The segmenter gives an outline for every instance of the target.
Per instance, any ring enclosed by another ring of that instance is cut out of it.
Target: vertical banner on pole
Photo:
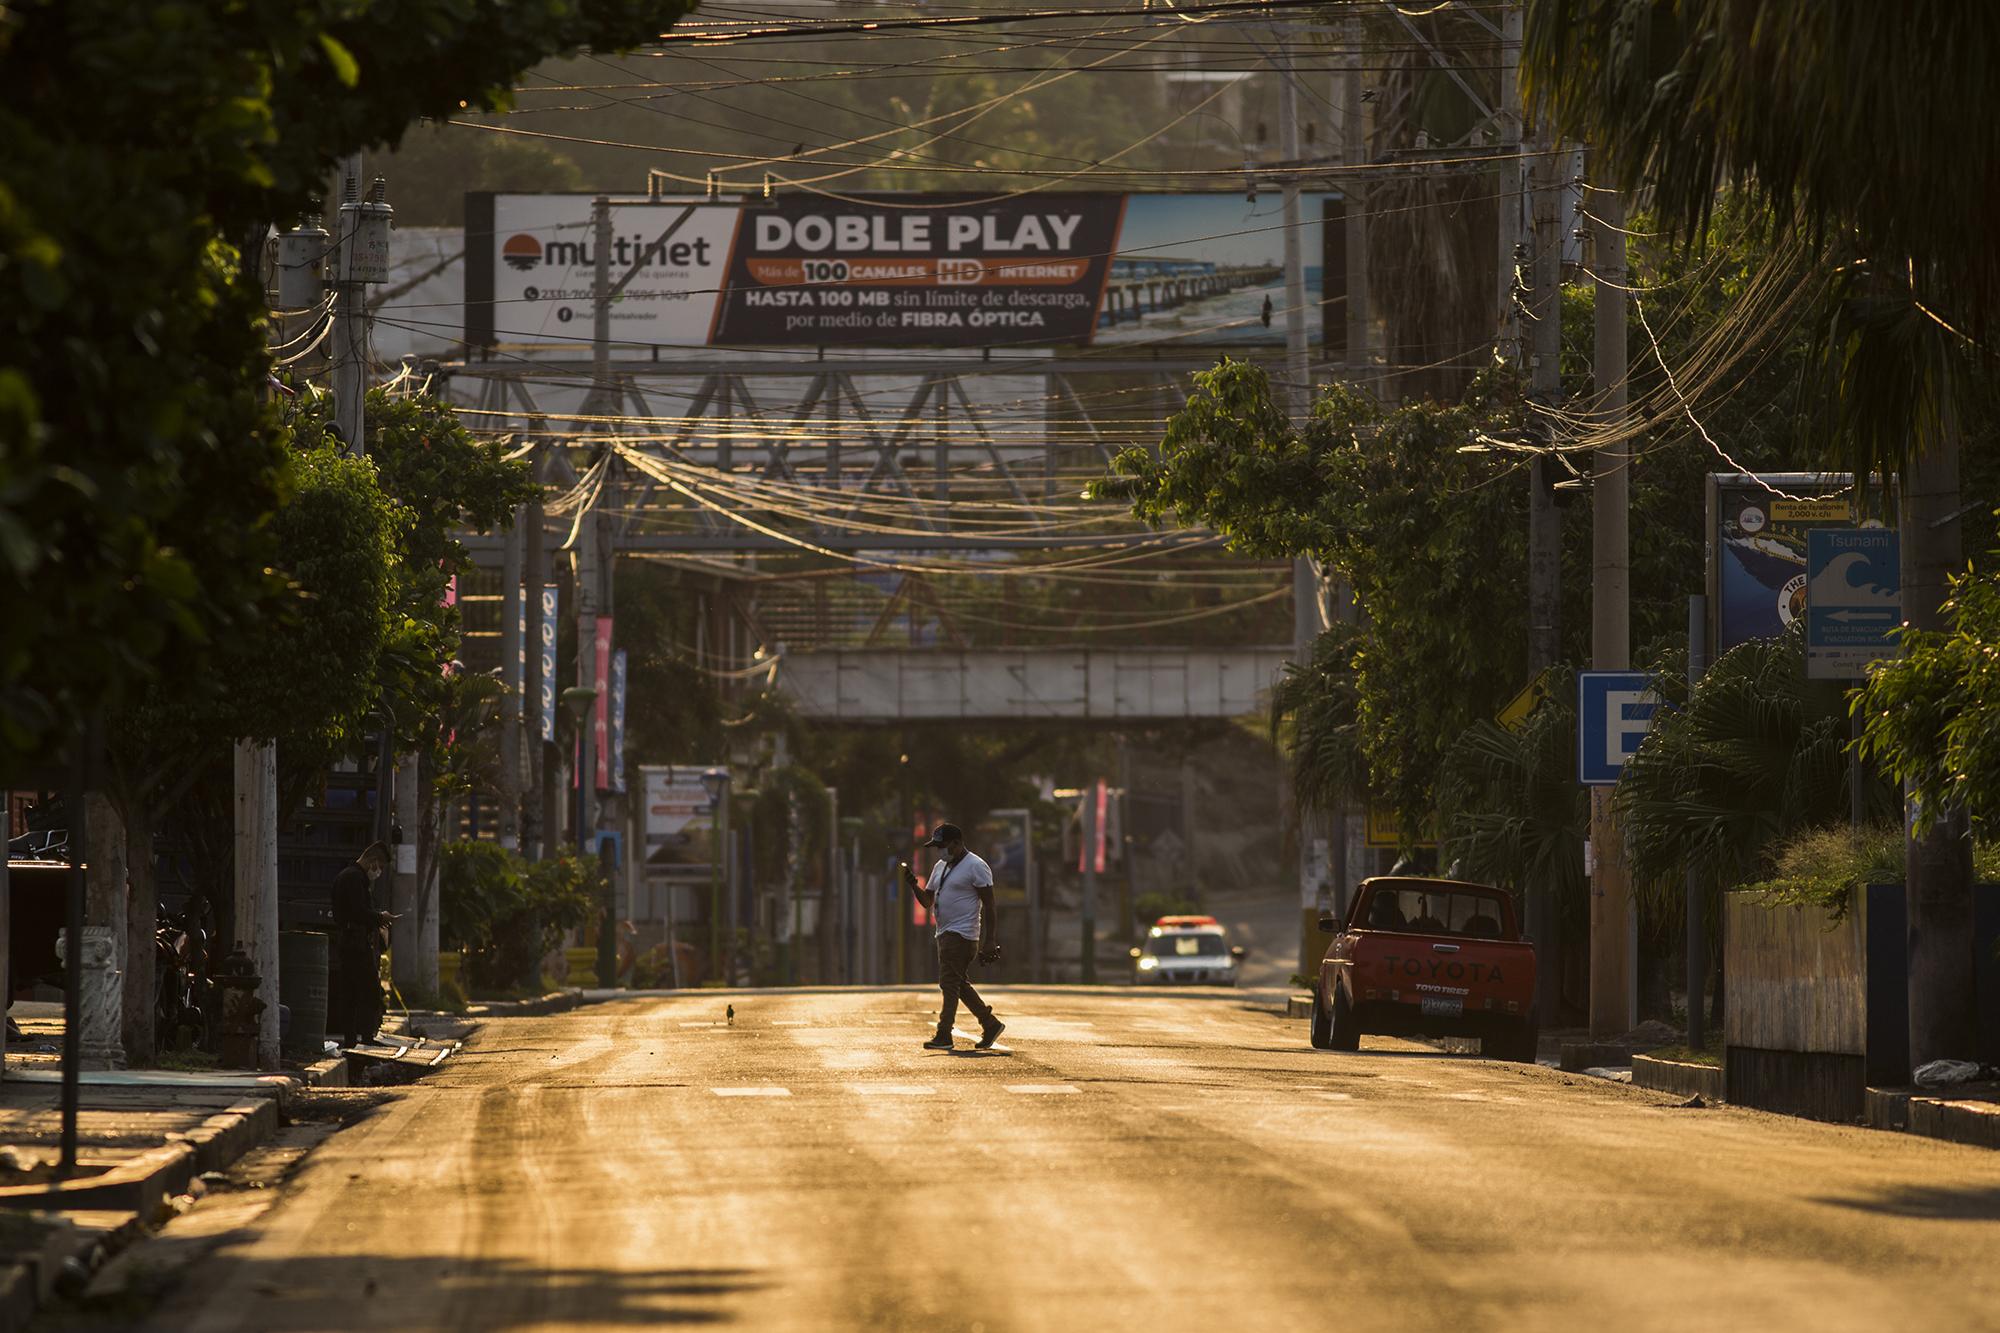
[[[538,640],[541,657],[540,684],[540,739],[551,744],[556,738],[556,676],[558,636],[559,585],[545,585],[541,593]]]
[[[609,751],[610,679],[612,649],[613,619],[610,615],[598,615],[596,622],[593,686],[596,692],[592,715],[596,789],[601,791],[609,788],[610,757]]]
[[[609,789],[621,793],[626,790],[624,754],[627,686],[627,651],[620,649],[612,655],[610,675]]]
[[[1106,854],[1107,839],[1106,824],[1108,809],[1108,787],[1102,778],[1095,783],[1094,799],[1095,803],[1095,817],[1093,846],[1091,850],[1094,860],[1094,869],[1100,874],[1106,870],[1107,859]]]

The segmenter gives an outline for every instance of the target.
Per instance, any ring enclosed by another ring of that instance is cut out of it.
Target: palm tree
[[[1827,417],[1829,447],[1859,476],[1896,477],[1902,492],[1903,616],[1918,629],[1941,629],[1949,576],[1962,567],[1957,423],[1971,367],[2000,308],[2000,249],[1990,243],[2000,212],[2000,94],[1991,72],[2000,48],[2000,6],[1952,0],[1904,0],[1900,3],[1775,5],[1756,0],[1526,0],[1523,88],[1564,133],[1589,143],[1615,188],[1648,193],[1659,217],[1681,237],[1697,237],[1721,186],[1735,186],[1765,205],[1774,226],[1803,240],[1818,256],[1831,299],[1817,349],[1816,401]],[[1923,812],[1908,844],[1911,1057],[1914,1063],[1971,1052],[1976,1035],[1969,844],[1962,814]]]

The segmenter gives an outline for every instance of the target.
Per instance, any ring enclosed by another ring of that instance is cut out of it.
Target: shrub
[[[1854,903],[1854,888],[1871,884],[1901,884],[1905,878],[1904,832],[1897,826],[1868,826],[1857,834],[1846,825],[1833,825],[1804,830],[1783,844],[1774,855],[1774,874],[1768,879],[1747,885],[1745,890],[1761,895],[1769,905],[1807,905],[1825,908],[1835,921],[1843,920]],[[1976,843],[1974,849],[1975,878],[1985,883],[2000,878],[2000,845]]]
[[[532,863],[493,843],[468,842],[446,845],[440,856],[440,942],[443,947],[464,950],[469,988],[484,991],[538,987],[541,959],[560,942],[564,933],[586,921],[594,907],[599,876],[595,861],[566,856]]]

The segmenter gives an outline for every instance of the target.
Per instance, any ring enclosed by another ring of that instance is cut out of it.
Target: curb
[[[248,1097],[213,1115],[192,1130],[170,1134],[167,1141],[97,1175],[49,1185],[0,1187],[0,1210],[29,1209],[52,1214],[57,1224],[41,1255],[0,1266],[0,1329],[24,1328],[54,1292],[57,1278],[72,1258],[92,1271],[132,1241],[141,1228],[162,1219],[169,1197],[186,1191],[196,1175],[225,1169],[275,1133],[285,1104],[303,1087],[348,1087],[350,1070],[345,1055],[329,1057],[287,1074],[273,1096]],[[124,1222],[109,1228],[80,1228],[61,1214],[82,1211],[128,1213]]]
[[[539,1016],[563,1012],[580,1006],[585,1001],[582,988],[568,988],[538,997],[520,1000],[483,1002],[469,1005],[463,1016],[470,1019],[511,1016]]]
[[[2000,1148],[2000,1103],[1928,1095],[1911,1089],[1869,1087],[1865,1093],[1865,1122],[1874,1128],[1904,1132],[1979,1147]]]
[[[1719,1066],[1668,1060],[1641,1054],[1631,1056],[1632,1086],[1684,1097],[1699,1096],[1709,1102],[1721,1102],[1725,1100],[1723,1069]]]
[[[170,1133],[162,1146],[145,1151],[100,1174],[52,1184],[0,1187],[0,1207],[64,1211],[80,1209],[130,1211],[149,1221],[159,1216],[168,1196],[183,1192],[194,1175],[225,1168],[276,1132],[283,1103],[299,1089],[310,1086],[345,1086],[349,1077],[345,1056],[326,1059],[293,1074],[274,1097],[248,1097],[213,1115],[191,1130]]]
[[[1586,1042],[1563,1042],[1560,1046],[1559,1066],[1564,1072],[1581,1073],[1591,1068],[1618,1068],[1632,1065],[1634,1060],[1634,1047],[1621,1043],[1598,1043]]]
[[[1285,1015],[1288,1019],[1311,1018],[1313,998],[1309,995],[1289,995],[1286,1000]]]

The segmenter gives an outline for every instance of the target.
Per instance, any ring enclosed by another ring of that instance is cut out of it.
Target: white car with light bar
[[[1161,916],[1149,930],[1143,943],[1129,951],[1134,965],[1134,985],[1236,985],[1245,949],[1229,946],[1223,926],[1212,916]]]

